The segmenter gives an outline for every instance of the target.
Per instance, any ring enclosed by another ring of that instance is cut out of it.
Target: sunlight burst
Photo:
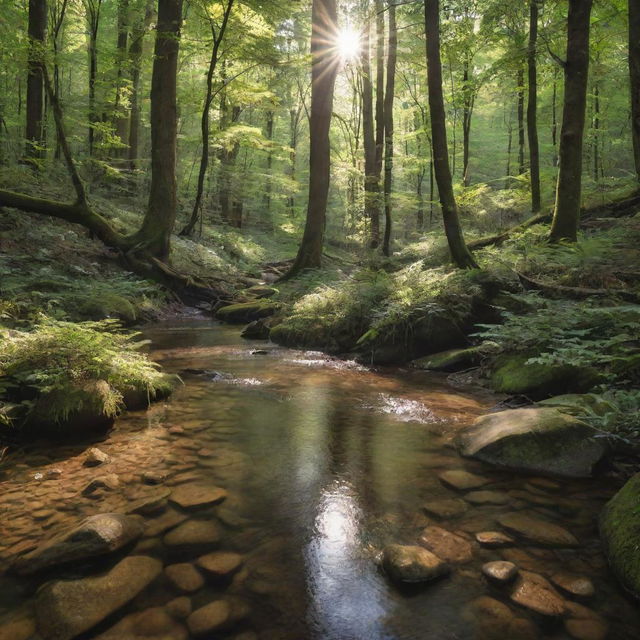
[[[336,45],[339,55],[343,60],[347,61],[355,59],[359,55],[361,46],[360,35],[357,31],[349,27],[347,27],[339,31],[336,38]]]

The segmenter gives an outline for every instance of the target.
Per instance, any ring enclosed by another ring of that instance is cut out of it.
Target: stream
[[[205,484],[224,488],[229,496],[219,505],[185,515],[171,503],[162,515],[145,516],[147,531],[126,553],[160,558],[164,565],[191,562],[208,549],[167,549],[165,535],[187,519],[216,520],[222,535],[210,546],[242,555],[242,565],[224,580],[178,588],[165,572],[148,588],[79,638],[182,640],[194,637],[184,621],[150,631],[109,632],[126,617],[151,608],[162,608],[186,593],[193,611],[220,597],[242,603],[242,615],[219,630],[198,637],[274,640],[404,640],[568,638],[630,640],[640,637],[640,614],[636,605],[621,592],[608,569],[597,536],[597,513],[620,486],[616,478],[553,481],[499,471],[459,457],[450,443],[457,430],[493,408],[497,398],[477,388],[452,387],[444,375],[401,369],[371,369],[314,352],[296,351],[263,342],[241,340],[239,330],[195,317],[148,326],[143,333],[152,341],[151,356],[168,371],[180,373],[184,383],[168,401],[157,403],[148,411],[125,413],[105,437],[81,444],[26,448],[8,457],[0,484],[0,640],[53,639],[40,620],[39,635],[34,634],[33,607],[41,580],[18,578],[5,570],[17,555],[27,553],[62,530],[95,513],[126,513],[130,504],[167,488]],[[378,567],[381,548],[390,543],[415,544],[426,526],[440,527],[472,551],[469,557],[452,562],[451,575],[418,588],[397,588]],[[563,616],[549,616],[511,601],[509,588],[488,583],[480,571],[485,562],[505,559],[548,578],[558,573],[589,578],[596,588],[593,596],[579,597],[557,590],[572,605]],[[548,549],[520,543],[503,548],[484,548],[475,541],[476,532],[500,530],[495,518],[516,510],[559,524],[579,539],[578,549]],[[462,469],[485,477],[487,488],[505,499],[465,501],[459,514],[441,517],[424,512],[425,502],[464,498],[466,493],[447,488],[439,477],[443,472]],[[83,465],[89,447],[99,447],[111,460],[95,468]],[[87,494],[84,490],[93,479],[115,473],[117,482]],[[48,573],[47,579],[82,576],[82,566]],[[106,570],[116,560],[104,560]]]

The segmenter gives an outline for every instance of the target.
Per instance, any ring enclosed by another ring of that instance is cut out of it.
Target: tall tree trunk
[[[362,115],[365,170],[364,187],[364,200],[365,216],[370,222],[370,235],[369,244],[370,248],[375,248],[380,244],[379,184],[376,174],[376,146],[374,130],[373,91],[370,58],[370,25],[367,19],[364,28],[361,55],[362,81]]]
[[[458,211],[453,191],[452,178],[448,158],[448,150],[446,130],[446,120],[442,84],[442,73],[440,53],[440,17],[439,0],[425,0],[424,6],[425,14],[426,52],[428,88],[435,175],[438,187],[445,231],[452,259],[459,268],[477,268],[477,265],[465,242],[459,220]]]
[[[224,148],[221,153],[220,174],[220,188],[219,192],[220,214],[223,221],[235,227],[236,220],[233,205],[234,200],[233,195],[233,175],[236,163],[236,159],[240,149],[239,143],[235,141],[230,149]],[[227,97],[224,94],[221,100],[221,121],[225,124],[220,128],[223,130],[231,124],[237,123],[240,117],[241,110],[239,106],[234,106],[231,110],[231,117],[229,122]]]
[[[321,266],[330,176],[330,141],[329,134],[332,114],[334,89],[339,60],[335,53],[335,39],[337,20],[336,0],[313,0],[312,9],[312,27],[311,46],[312,68],[311,109],[310,119],[309,186],[307,217],[302,241],[296,258],[291,268],[284,277],[289,278],[307,268],[317,268]]]
[[[385,137],[384,160],[384,199],[385,227],[382,251],[385,256],[390,256],[390,247],[392,227],[391,190],[392,185],[394,145],[394,129],[393,106],[395,94],[395,82],[397,51],[397,33],[395,0],[389,0],[388,9],[388,42],[387,73],[384,102],[384,131]]]
[[[269,224],[271,220],[272,188],[273,151],[272,146],[270,145],[267,152],[266,172],[265,181],[265,191],[263,204],[264,214],[264,221]],[[270,109],[266,115],[266,137],[270,144],[273,140],[274,132],[274,112]]]
[[[123,104],[124,91],[126,82],[127,70],[126,66],[128,54],[129,22],[129,0],[119,0],[117,14],[118,29],[116,47],[116,66],[115,99],[113,119],[116,138],[119,144],[114,150],[113,155],[118,158],[126,157],[127,131],[129,120]]]
[[[170,252],[170,238],[175,224],[176,208],[176,153],[177,119],[176,89],[177,81],[177,66],[182,18],[182,0],[158,0],[158,15],[155,42],[151,92],[151,159],[152,173],[148,206],[142,226],[137,236],[151,254],[163,261],[168,259]]]
[[[88,141],[89,155],[92,156],[94,151],[95,131],[94,125],[97,120],[96,107],[96,83],[98,59],[97,43],[97,39],[100,21],[100,13],[102,0],[85,0],[89,33],[89,76],[88,80],[89,90],[89,109],[88,118],[89,122],[88,135]]]
[[[513,128],[512,117],[513,113],[511,108],[509,113],[508,128],[507,158],[505,173],[506,177],[505,180],[504,188],[508,190],[511,186],[511,161],[513,142]]]
[[[384,152],[384,66],[385,44],[385,25],[383,0],[375,0],[376,24],[376,89],[375,112],[375,170],[376,192],[375,207],[372,211],[372,233],[371,248],[378,248],[380,241],[380,215],[382,204],[380,196],[382,189],[381,181]],[[374,238],[374,229],[376,234]]]
[[[180,235],[191,235],[201,214],[201,206],[205,180],[209,162],[210,114],[211,105],[213,100],[213,78],[218,61],[220,45],[224,36],[233,5],[234,0],[228,0],[224,12],[220,28],[216,31],[215,24],[210,17],[210,24],[213,41],[212,50],[206,77],[206,94],[201,117],[201,155],[195,199],[189,223],[182,229]]]
[[[466,55],[463,66],[463,184],[466,188],[470,183],[469,163],[470,159],[470,140],[471,122],[473,110],[474,93],[470,85],[470,61]]]
[[[290,108],[290,133],[289,176],[293,188],[296,178],[296,160],[297,152],[298,130],[298,109]],[[294,195],[290,195],[287,200],[287,205],[289,216],[293,219],[295,212],[295,199]]]
[[[517,91],[517,105],[518,127],[518,142],[519,146],[518,153],[518,174],[521,175],[525,172],[525,130],[524,107],[525,99],[524,76],[524,69],[520,64],[519,66],[517,76],[517,82],[518,86]]]
[[[28,32],[29,40],[29,50],[27,84],[26,101],[26,157],[34,159],[44,157],[43,117],[44,107],[44,88],[43,79],[44,49],[47,21],[47,9],[46,0],[29,0]]]
[[[581,201],[582,154],[586,110],[589,60],[589,40],[592,0],[569,0],[569,8],[567,30],[567,51],[564,71],[565,85],[562,126],[560,139],[559,162],[559,170],[554,215],[549,239],[553,242],[563,240],[576,241]]]
[[[638,179],[640,182],[640,0],[629,0],[629,70],[630,76],[631,110],[632,135],[634,164]]]
[[[593,178],[596,183],[599,180],[600,162],[600,98],[599,85],[596,80],[594,87],[593,124]]]
[[[552,123],[551,130],[553,150],[554,154],[553,161],[553,167],[557,166],[558,162],[557,147],[557,132],[558,128],[557,113],[557,81],[558,71],[557,67],[554,66],[552,99]]]
[[[541,206],[540,181],[539,150],[537,123],[537,53],[538,19],[539,10],[538,5],[539,0],[530,0],[530,22],[528,52],[528,92],[527,115],[527,129],[529,148],[531,196],[532,213],[540,212]]]
[[[53,91],[56,101],[60,103],[60,63],[59,59],[60,49],[60,36],[68,4],[68,0],[63,0],[59,5],[56,1],[51,9],[51,16],[52,32],[50,37],[53,49]],[[57,161],[61,156],[61,150],[58,132],[56,127],[56,141],[54,157]]]

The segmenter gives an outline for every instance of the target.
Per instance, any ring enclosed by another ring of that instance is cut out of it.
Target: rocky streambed
[[[518,475],[457,456],[452,438],[490,408],[495,399],[484,393],[450,387],[443,376],[413,371],[375,371],[310,352],[299,352],[241,340],[236,330],[201,321],[149,329],[157,358],[171,372],[180,372],[185,383],[168,402],[123,416],[105,439],[80,444],[25,448],[7,458],[0,487],[0,640],[142,639],[177,640],[193,638],[336,639],[573,638],[583,640],[638,638],[640,615],[609,572],[597,531],[597,514],[619,487],[615,477],[556,480],[536,474]]]

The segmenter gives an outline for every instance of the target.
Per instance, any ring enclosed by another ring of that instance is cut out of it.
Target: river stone
[[[174,618],[180,620],[186,619],[192,612],[192,604],[190,598],[186,596],[180,596],[182,597],[175,598],[167,603],[165,607],[166,611]]]
[[[581,598],[587,598],[595,594],[595,589],[592,581],[587,577],[583,576],[579,576],[564,572],[554,573],[550,578],[551,582],[565,592],[575,597]]]
[[[463,611],[462,618],[471,624],[474,632],[469,636],[477,640],[537,640],[538,636],[536,628],[530,621],[516,617],[515,613],[505,604],[488,596],[481,596],[467,605]]]
[[[188,640],[189,635],[187,629],[171,617],[168,612],[160,607],[152,607],[152,608],[126,616],[112,628],[96,637],[94,640]]]
[[[203,636],[218,631],[231,623],[232,609],[230,603],[225,600],[217,600],[194,611],[187,619],[187,624],[191,633],[195,636]]]
[[[609,628],[607,622],[600,616],[593,611],[575,602],[566,601],[567,612],[564,625],[567,632],[570,636],[576,640],[604,640],[608,635]]]
[[[637,598],[640,598],[640,550],[638,542],[640,527],[640,472],[631,478],[605,506],[601,513],[599,520],[599,528],[605,554],[612,570],[618,580],[626,590]]]
[[[491,480],[481,476],[462,470],[449,470],[442,473],[438,476],[441,482],[447,487],[462,491],[467,491],[478,488],[491,482]]]
[[[465,563],[470,561],[473,556],[473,548],[471,543],[467,539],[437,526],[429,526],[424,529],[419,539],[419,544],[427,548],[437,556],[449,562],[456,563]]]
[[[520,571],[519,577],[510,596],[512,601],[528,609],[544,616],[555,617],[561,616],[565,613],[566,607],[564,599],[561,596],[545,578],[538,574],[526,571]]]
[[[204,578],[194,565],[187,563],[179,563],[167,566],[164,570],[165,574],[171,583],[180,591],[188,593],[197,591],[204,586]]]
[[[398,582],[414,583],[430,581],[447,574],[449,570],[446,564],[438,557],[423,547],[411,545],[390,544],[384,548],[382,558],[382,566],[391,579]]]
[[[193,484],[185,484],[179,486],[172,491],[169,500],[173,503],[186,510],[197,510],[212,505],[217,504],[225,500],[228,494],[224,489],[218,487]]]
[[[36,632],[36,626],[35,622],[31,616],[25,609],[16,613],[11,614],[7,617],[0,619],[0,640],[31,640]]]
[[[108,513],[95,515],[85,519],[75,528],[68,532],[62,534],[18,559],[14,566],[16,572],[22,575],[30,575],[48,568],[72,562],[84,561],[116,551],[142,536],[143,528],[140,518],[121,514]]]
[[[196,562],[197,566],[203,570],[209,576],[217,578],[224,578],[230,576],[239,569],[243,562],[242,556],[236,553],[219,551],[211,553],[200,557]]]
[[[503,492],[486,490],[482,490],[478,491],[471,491],[464,496],[465,500],[475,505],[503,505],[509,503],[509,495]]]
[[[154,537],[160,535],[186,521],[188,516],[173,509],[169,508],[160,516],[147,521],[145,532],[145,537]]]
[[[471,426],[464,429],[458,434],[457,445],[461,454],[494,465],[519,471],[546,473],[567,477],[590,477],[595,466],[607,452],[607,446],[603,438],[595,438],[596,431],[581,420],[552,408],[532,408],[514,409],[481,416]]]
[[[521,512],[511,512],[498,517],[499,524],[506,530],[517,535],[523,539],[532,543],[544,546],[555,547],[577,547],[580,543],[570,532],[556,524],[543,520],[529,516]]]
[[[514,539],[502,532],[489,531],[477,532],[475,536],[477,542],[482,546],[488,548],[498,548],[510,546],[514,545]]]
[[[456,498],[451,499],[445,499],[430,501],[423,505],[423,509],[428,515],[440,518],[452,518],[463,514],[469,509],[468,505],[463,500]]]
[[[166,546],[170,548],[188,548],[193,547],[197,549],[204,546],[212,546],[220,542],[222,534],[220,528],[217,523],[213,521],[197,520],[188,520],[171,531],[164,536],[163,541]]]
[[[126,512],[148,516],[157,515],[165,511],[167,504],[167,499],[171,492],[171,489],[164,489],[139,499],[129,505]]]
[[[110,462],[110,457],[105,453],[98,448],[94,447],[89,449],[82,465],[90,467],[96,466]]]
[[[36,598],[36,615],[40,634],[47,640],[69,640],[86,631],[122,607],[142,591],[161,573],[162,565],[160,561],[146,556],[129,556],[121,561],[106,573],[74,580],[56,581],[45,584],[38,592]]]
[[[82,491],[82,495],[88,496],[100,489],[105,489],[111,491],[117,489],[120,484],[118,474],[107,474],[107,475],[96,477],[89,483],[85,487]]]
[[[500,584],[504,584],[512,581],[516,576],[518,572],[517,566],[513,563],[506,561],[494,561],[483,564],[482,568],[482,572],[489,581]]]

